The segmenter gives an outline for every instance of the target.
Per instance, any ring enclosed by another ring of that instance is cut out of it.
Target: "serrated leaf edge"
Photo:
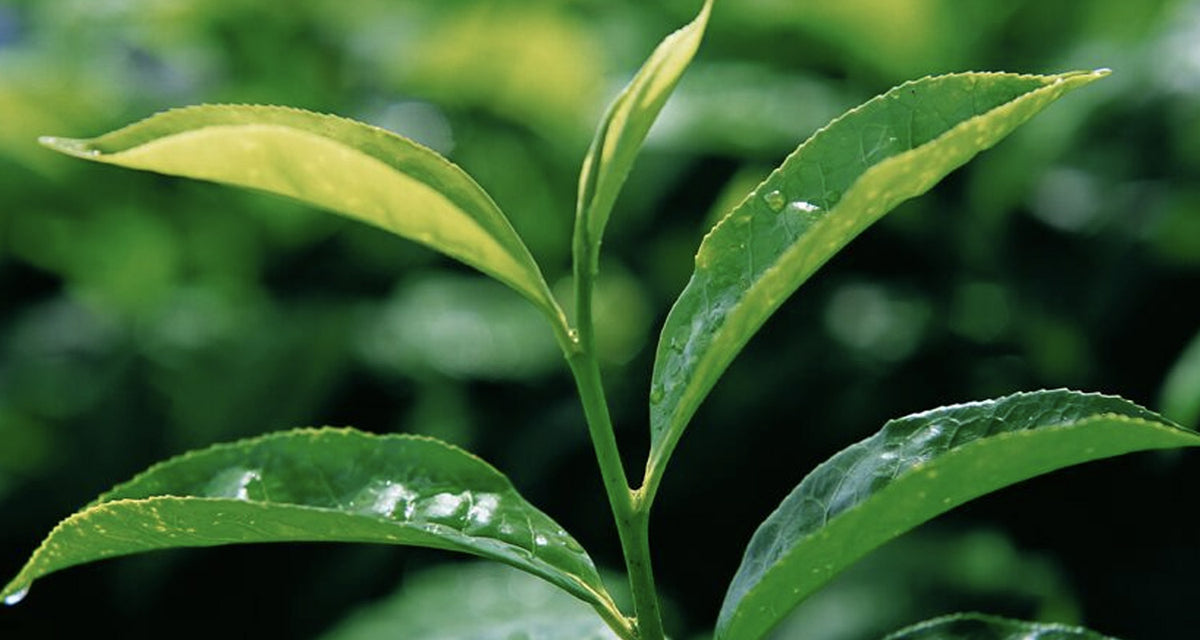
[[[908,468],[866,499],[832,517],[820,528],[797,540],[790,551],[781,556],[776,564],[782,563],[799,548],[819,537],[832,524],[881,500],[887,500],[887,494],[893,491],[896,484],[920,474],[930,472],[929,467],[952,457],[969,454],[972,449],[991,445],[997,442],[1051,432],[1068,431],[1087,427],[1091,423],[1111,421],[1189,435],[1197,439],[1195,446],[1200,446],[1200,432],[1182,426],[1160,416],[1152,419],[1111,412],[1089,415],[1077,420],[988,435],[947,449],[939,454],[936,460],[930,463],[921,463]],[[1146,408],[1120,396],[1091,392],[1080,392],[1065,388],[1058,388],[1034,391],[1023,391],[989,400],[971,401],[941,406],[887,421],[879,431],[842,449],[806,473],[802,481],[832,466],[834,458],[845,452],[861,446],[895,422],[912,419],[951,409],[963,409],[1052,392],[1068,392],[1087,398],[1113,399],[1128,403],[1131,407],[1158,416]],[[743,593],[738,602],[743,601],[761,586],[761,581]],[[762,522],[768,522],[782,511],[782,501]],[[1082,464],[1113,456],[1098,455],[1073,464]],[[938,515],[945,513],[964,503],[950,503]],[[988,495],[1004,486],[976,496],[972,500]],[[898,532],[884,539],[883,544],[904,532]],[[798,484],[784,496],[789,497],[798,488]],[[762,573],[764,577],[769,574],[769,570]]]
[[[1099,79],[1111,73],[1106,68],[1090,71],[1073,71],[1049,75],[1000,72],[961,72],[931,75],[905,82],[845,112],[812,134],[781,162],[779,166],[724,215],[704,236],[694,257],[694,272],[703,266],[710,239],[719,228],[732,222],[733,214],[759,195],[760,190],[775,178],[791,160],[802,152],[812,140],[858,112],[914,84],[961,76],[1005,77],[1039,80],[1045,82],[1042,86],[1022,94],[983,113],[959,122],[943,133],[919,146],[886,158],[866,169],[846,190],[847,195],[873,173],[895,163],[905,162],[908,158],[994,112],[1043,92],[1052,90],[1070,80],[1080,78]],[[678,407],[683,406],[688,395],[695,392],[686,390],[661,430],[657,430],[651,416],[651,454],[647,461],[643,482],[651,495],[655,493],[669,459],[679,439],[694,415],[696,408],[692,408],[686,417],[678,419]],[[762,277],[741,292],[737,299],[737,304],[753,295],[760,288],[756,285],[766,279],[766,275],[780,269],[797,248],[794,246],[784,249],[777,261],[765,270]],[[813,223],[813,228],[841,223],[832,215],[825,215]],[[700,391],[701,402],[718,379],[719,374],[706,389]],[[656,351],[656,369],[658,350],[662,348],[661,334]],[[723,325],[714,333],[719,336],[724,330]],[[746,342],[756,333],[752,331],[746,336]],[[764,316],[764,320],[774,314],[773,310]],[[742,347],[739,346],[730,364]],[[652,378],[652,385],[658,382]],[[857,236],[855,231],[850,238]]]

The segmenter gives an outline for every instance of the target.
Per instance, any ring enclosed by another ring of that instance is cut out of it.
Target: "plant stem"
[[[648,510],[629,485],[612,424],[596,354],[592,302],[595,280],[598,273],[598,244],[593,244],[586,236],[586,223],[577,217],[573,247],[576,314],[575,349],[569,353],[567,359],[576,382],[602,478],[619,535],[634,603],[633,631],[635,640],[664,640],[665,636],[650,558],[648,536]]]
[[[649,544],[649,509],[638,498],[638,492],[630,492],[632,509],[629,515],[628,528],[622,537],[622,541],[637,618],[636,625],[640,640],[665,640],[665,632],[652,568]]]
[[[571,359],[571,367],[575,376],[604,485],[616,523],[632,591],[636,616],[635,627],[638,640],[662,640],[664,633],[650,559],[648,537],[648,511],[641,508],[635,493],[629,489],[612,426],[600,379],[598,364],[589,352],[585,351]]]

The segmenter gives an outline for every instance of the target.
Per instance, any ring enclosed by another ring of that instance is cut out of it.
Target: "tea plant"
[[[696,20],[665,39],[607,111],[582,165],[573,240],[574,320],[560,306],[526,246],[489,195],[456,165],[405,138],[355,121],[277,106],[202,106],[173,110],[91,140],[42,139],[52,149],[94,161],[265,190],[359,219],[442,252],[501,281],[529,300],[546,318],[575,382],[624,555],[633,608],[618,607],[585,550],[554,521],[523,499],[501,472],[460,449],[430,438],[327,428],[294,430],[194,451],[153,466],[59,523],[1,594],[9,605],[22,600],[34,580],[73,565],[156,549],[283,541],[345,541],[423,546],[473,554],[530,572],[591,606],[595,618],[514,608],[515,623],[559,639],[596,636],[654,640],[666,637],[649,552],[649,515],[671,455],[697,409],[737,354],[782,302],[849,241],[904,200],[917,196],[1066,93],[1107,75],[1105,70],[1044,76],[971,72],[929,77],[901,85],[842,115],[805,142],[711,230],[697,250],[693,275],[667,317],[657,348],[649,397],[651,446],[641,478],[626,473],[610,419],[596,347],[593,298],[605,225],[651,125],[698,48],[713,2],[707,0]],[[801,601],[869,551],[947,510],[1012,483],[1067,466],[1128,452],[1199,445],[1200,436],[1118,397],[1050,389],[940,408],[890,421],[875,435],[836,454],[805,477],[755,533],[725,597],[714,631],[719,640],[761,639]],[[1087,630],[966,614],[940,618],[899,632],[889,638],[1099,638]],[[490,620],[460,637],[485,637]]]

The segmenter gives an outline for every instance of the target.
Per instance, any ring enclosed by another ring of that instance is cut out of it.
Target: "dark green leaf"
[[[432,439],[401,435],[379,436],[346,429],[300,429],[192,452],[156,465],[60,523],[0,595],[7,599],[19,598],[34,580],[53,572],[86,562],[158,549],[256,542],[304,541],[355,542],[412,545],[458,551],[504,562],[546,579],[608,615],[619,616],[590,559],[578,543],[549,518],[525,501],[499,471],[464,451]]]
[[[706,236],[696,257],[694,274],[669,314],[658,344],[650,394],[652,448],[646,471],[646,486],[653,495],[668,459],[689,420],[721,374],[755,332],[788,296],[844,245],[902,201],[925,192],[948,173],[992,145],[1063,94],[1106,75],[1106,70],[1048,76],[972,73],[927,78],[899,86],[842,116],[810,138]]]
[[[955,614],[920,623],[887,636],[884,640],[1115,640],[1083,628],[1058,624],[1026,622],[976,614]]]
[[[994,400],[945,407],[888,422],[879,433],[840,452],[810,473],[763,523],[753,537],[726,596],[716,628],[720,640],[755,640],[780,621],[795,605],[851,563],[883,543],[960,504],[1013,483],[1071,465],[1135,451],[1200,445],[1200,434],[1182,428],[1141,407],[1116,397],[1057,390],[1018,394]]]
[[[206,105],[168,111],[116,131],[88,140],[44,138],[46,146],[78,157],[116,165],[258,189],[294,198],[374,225],[433,248],[491,275],[525,295],[563,327],[566,323],[533,258],[493,200],[461,169],[427,148],[385,130],[343,118],[283,107]]]

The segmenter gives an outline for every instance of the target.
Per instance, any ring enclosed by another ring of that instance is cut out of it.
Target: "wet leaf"
[[[586,234],[582,240],[595,256],[606,224],[621,187],[628,175],[647,134],[699,47],[711,10],[712,0],[706,0],[700,12],[693,21],[670,35],[661,42],[636,75],[612,103],[599,126],[581,169],[577,209],[577,233]]]
[[[89,140],[43,138],[43,143],[59,151],[94,161],[262,190],[296,199],[368,223],[427,246],[474,267],[518,290],[559,323],[566,323],[530,253],[493,200],[463,170],[432,151],[396,134],[351,120],[284,107],[209,105],[167,111],[110,133]]]
[[[976,614],[955,614],[920,623],[887,636],[884,640],[1115,640],[1083,628],[1058,624],[1026,622]]]
[[[848,112],[812,136],[707,235],[697,252],[693,275],[668,316],[657,349],[650,398],[652,448],[645,480],[653,495],[667,461],[693,414],[728,365],[769,316],[815,271],[858,234],[903,201],[925,192],[951,171],[995,143],[1065,93],[1107,75],[1107,70],[1038,76],[991,73],[968,73],[926,78],[902,85]]]
[[[1200,445],[1200,435],[1120,398],[1061,390],[1015,394],[999,399],[945,407],[891,421],[877,434],[838,453],[807,476],[756,531],[726,595],[717,626],[717,639],[747,640],[760,638],[799,602],[854,561],[885,542],[954,507],[1010,484],[1075,464],[1136,451]]]
[[[79,564],[158,549],[209,546],[240,543],[297,541],[358,542],[410,545],[458,551],[500,561],[539,576],[601,610],[616,611],[588,555],[577,542],[548,517],[524,500],[500,472],[464,451],[432,439],[401,435],[379,436],[346,429],[325,428],[283,432],[189,453],[159,464],[113,490],[59,524],[0,595],[11,599],[42,576]]]

